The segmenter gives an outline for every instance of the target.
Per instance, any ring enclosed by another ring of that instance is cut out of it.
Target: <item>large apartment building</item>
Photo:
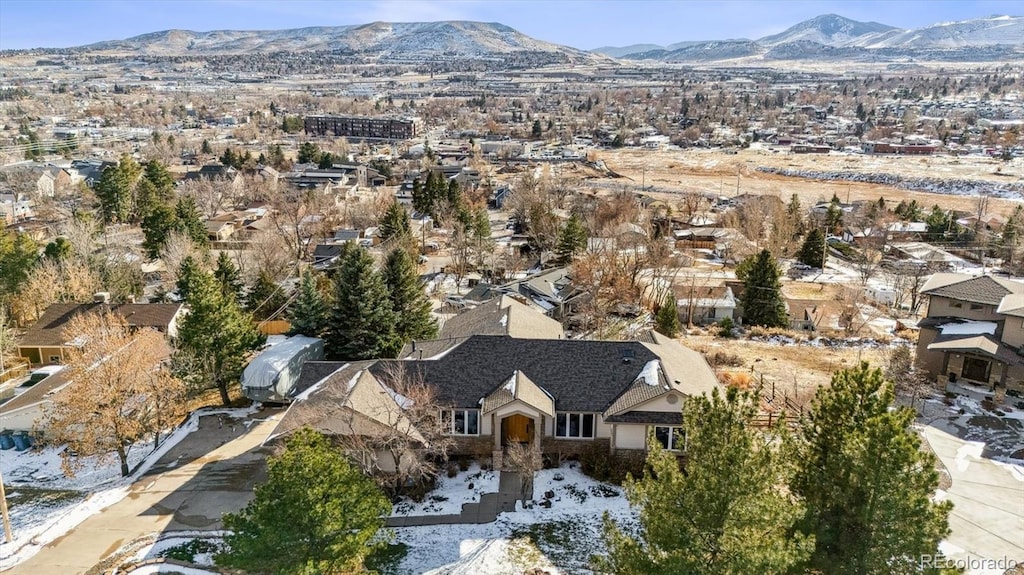
[[[400,140],[412,138],[417,135],[418,121],[414,118],[374,117],[348,116],[307,116],[304,121],[304,128],[307,135],[330,136],[341,136],[358,139],[377,139]]]

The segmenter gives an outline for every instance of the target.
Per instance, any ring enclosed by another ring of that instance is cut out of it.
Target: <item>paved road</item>
[[[6,572],[12,575],[68,575],[84,573],[124,544],[145,535],[166,530],[203,530],[220,528],[220,516],[225,512],[240,510],[251,499],[253,485],[265,477],[265,450],[259,447],[277,422],[265,419],[279,413],[265,411],[253,415],[251,421],[234,421],[224,416],[210,415],[201,418],[199,428],[161,458],[151,470],[134,484],[126,498],[83,522],[68,533],[45,547],[36,555]]]
[[[958,429],[944,420],[937,420],[924,428],[924,434],[932,448],[949,472],[952,484],[946,495],[955,505],[948,521],[952,532],[945,541],[964,551],[951,555],[953,559],[981,558],[997,560],[1004,558],[1024,563],[1024,474],[981,456],[983,447],[978,443],[965,441],[956,436]]]

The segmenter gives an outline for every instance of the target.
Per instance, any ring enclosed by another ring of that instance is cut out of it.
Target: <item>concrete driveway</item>
[[[951,533],[946,539],[948,546],[947,555],[956,560],[979,559],[1024,561],[1024,474],[1019,469],[982,457],[985,444],[964,440],[956,435],[961,429],[944,418],[924,426],[923,432],[929,444],[948,471],[951,478],[951,485],[945,496],[955,504],[949,519]]]
[[[201,416],[199,428],[161,458],[149,472],[132,485],[127,497],[86,520],[65,535],[45,547],[34,556],[6,572],[12,575],[68,575],[85,573],[124,544],[142,536],[168,530],[207,530],[219,528],[222,513],[240,510],[251,498],[253,485],[265,478],[265,461],[267,450],[260,446],[276,424],[272,419],[281,412],[264,410],[242,421],[216,415]]]

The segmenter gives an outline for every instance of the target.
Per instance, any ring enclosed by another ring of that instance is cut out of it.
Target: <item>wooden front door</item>
[[[501,424],[502,432],[502,444],[507,445],[513,443],[523,443],[532,441],[534,433],[534,422],[532,418],[519,414],[514,414],[503,419]]]

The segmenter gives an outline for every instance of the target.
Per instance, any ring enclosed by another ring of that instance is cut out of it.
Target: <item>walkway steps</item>
[[[502,471],[499,477],[499,491],[495,493],[486,493],[481,495],[479,502],[463,504],[461,514],[408,516],[393,516],[386,519],[385,525],[392,528],[431,525],[460,524],[481,524],[494,522],[500,513],[515,511],[516,505],[520,495],[522,480],[519,474],[514,472]],[[527,499],[532,498],[532,489],[527,494]]]

